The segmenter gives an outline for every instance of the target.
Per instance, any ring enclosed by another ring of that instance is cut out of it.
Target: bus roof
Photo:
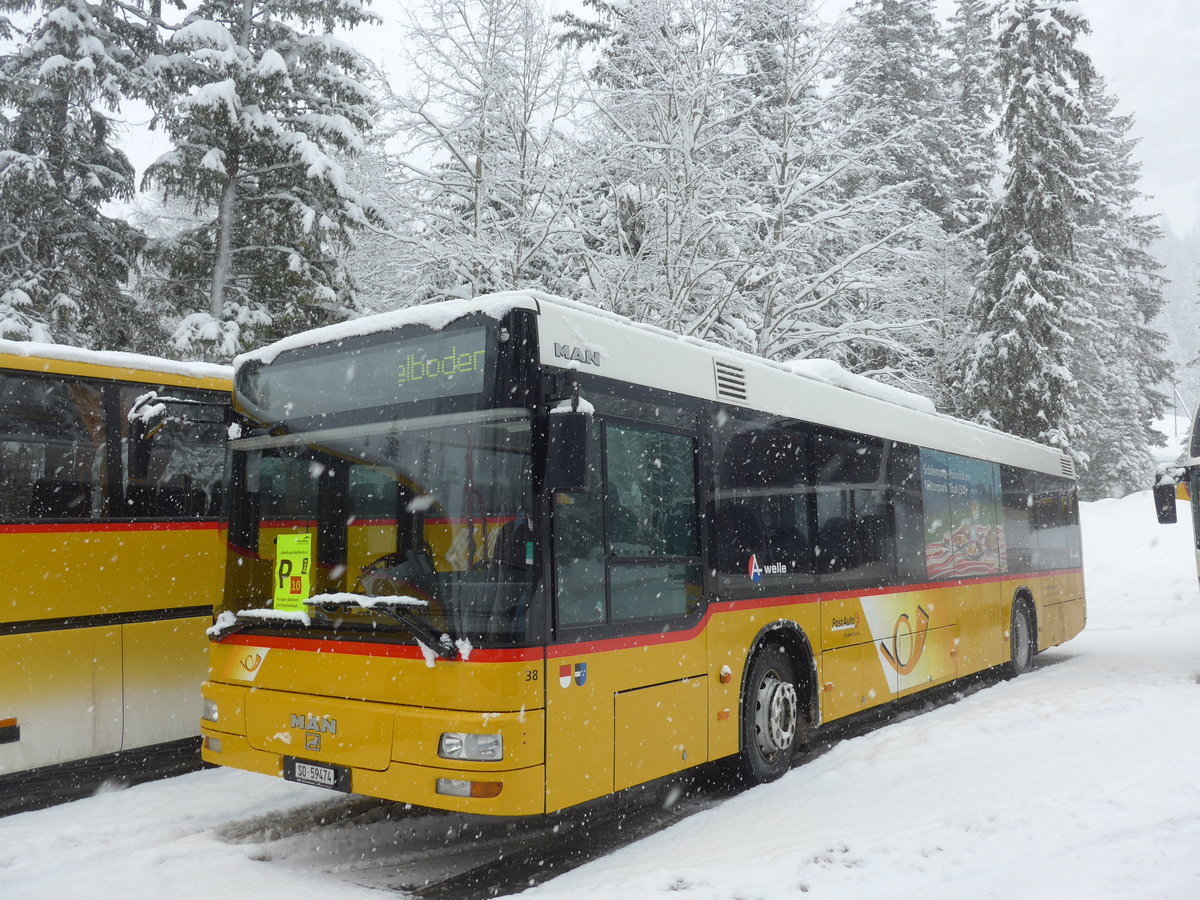
[[[929,399],[855,374],[828,360],[802,360],[780,363],[634,321],[614,313],[537,291],[514,291],[481,296],[472,300],[452,299],[362,318],[295,335],[234,359],[234,369],[251,359],[269,364],[282,352],[421,323],[438,331],[466,315],[483,313],[498,319],[516,307],[537,312],[542,365],[589,373],[790,418],[1073,478],[1076,473],[1071,458],[1059,450],[937,412]]]
[[[53,372],[134,381],[150,380],[146,376],[166,376],[171,382],[200,380],[225,383],[203,385],[227,389],[233,373],[232,367],[201,362],[178,361],[127,352],[89,350],[72,346],[28,341],[0,340],[0,367],[15,368],[27,371]]]

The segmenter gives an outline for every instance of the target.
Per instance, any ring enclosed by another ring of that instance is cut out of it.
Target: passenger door
[[[596,418],[591,447],[592,490],[553,497],[556,640],[548,649],[547,720],[547,810],[553,810],[668,774],[707,759],[707,694],[704,640],[698,628],[703,609],[696,432],[610,416]]]

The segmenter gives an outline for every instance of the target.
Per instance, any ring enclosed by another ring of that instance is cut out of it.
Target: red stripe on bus
[[[188,521],[184,522],[93,522],[18,524],[0,525],[0,533],[74,533],[97,532],[160,531],[193,531],[218,530],[221,524],[216,521]]]
[[[290,638],[234,634],[218,639],[216,643],[307,652],[413,659],[423,659],[423,652],[416,645],[406,645],[340,641],[312,638]],[[513,649],[474,649],[470,655],[470,661],[490,663],[531,661],[542,659],[542,649],[538,647]]]
[[[426,525],[456,525],[465,526],[469,521],[477,524],[482,523],[488,525],[503,524],[515,521],[515,516],[495,516],[470,519],[466,517],[426,517],[424,521]]]

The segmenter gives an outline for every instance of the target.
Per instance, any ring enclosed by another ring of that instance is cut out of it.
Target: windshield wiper
[[[282,623],[294,623],[306,626],[311,624],[310,616],[305,612],[287,612],[264,608],[240,610],[236,613],[225,611],[221,612],[213,625],[205,631],[211,640],[219,640],[229,635],[257,627],[268,627]],[[324,611],[316,606],[315,611],[319,613],[323,619],[329,619]]]
[[[305,601],[305,606],[319,611],[327,617],[334,613],[360,609],[378,613],[409,629],[422,645],[444,659],[453,659],[459,652],[455,642],[449,634],[441,633],[429,623],[409,612],[410,608],[428,606],[428,601],[404,597],[370,597],[354,594],[342,593],[315,596]]]

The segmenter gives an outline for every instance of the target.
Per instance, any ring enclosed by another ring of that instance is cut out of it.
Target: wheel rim
[[[1019,610],[1015,613],[1012,631],[1014,644],[1013,658],[1017,668],[1022,669],[1028,667],[1030,656],[1030,630],[1027,617],[1023,610]]]
[[[757,744],[764,757],[771,758],[791,748],[795,738],[798,724],[798,697],[794,686],[789,682],[782,680],[777,672],[771,671],[764,676],[756,694],[755,725]]]

